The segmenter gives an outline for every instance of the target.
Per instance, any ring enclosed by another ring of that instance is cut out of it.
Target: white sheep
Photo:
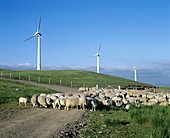
[[[161,106],[168,106],[170,104],[167,102],[162,102],[158,104]]]
[[[59,108],[60,110],[62,105],[63,106],[65,107],[66,105],[66,98],[65,97],[61,97],[59,103],[60,101]]]
[[[58,108],[59,110],[61,106],[60,103],[60,98],[57,98],[53,100],[52,104],[53,108],[56,108],[58,104]]]
[[[86,102],[86,96],[82,95],[80,95],[79,98],[79,104],[80,108],[82,108],[84,110],[87,103]]]
[[[65,110],[67,110],[68,112],[69,108],[70,107],[76,107],[78,110],[79,100],[78,98],[73,96],[74,97],[70,97],[66,99],[66,103]]]
[[[129,104],[128,103],[125,107],[126,110],[129,110],[131,105]]]
[[[21,104],[25,104],[25,107],[28,101],[28,99],[23,97],[20,97],[19,100],[19,106],[21,106]]]
[[[46,97],[46,102],[49,107],[51,107],[52,104],[54,100],[50,98],[51,96],[50,97]]]
[[[38,95],[36,94],[32,96],[31,101],[31,102],[33,106],[34,107],[38,106]]]
[[[46,97],[48,94],[42,93],[39,95],[42,96]]]
[[[44,96],[38,96],[38,102],[40,105],[41,108],[42,106],[46,108],[47,108],[46,97]]]

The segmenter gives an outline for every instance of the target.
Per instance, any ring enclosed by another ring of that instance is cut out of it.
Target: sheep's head
[[[121,105],[124,103],[120,100],[115,100],[115,103],[117,107],[123,106]]]

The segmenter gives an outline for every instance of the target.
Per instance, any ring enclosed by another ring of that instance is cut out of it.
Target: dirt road
[[[3,111],[6,112],[4,116],[0,118],[0,138],[59,138],[59,132],[61,135],[61,131],[63,132],[68,129],[68,125],[73,124],[84,119],[83,116],[84,118],[85,111],[82,110],[72,109],[69,111],[54,109],[46,109],[34,108],[31,108],[27,109],[18,109],[15,111]],[[59,87],[55,86],[47,85],[31,82],[28,82],[24,81],[21,83],[24,83],[33,85],[46,88],[55,90],[63,92],[71,91],[72,92],[77,92],[77,90],[71,88]]]
[[[70,124],[74,124],[74,122],[81,120],[83,116],[84,112],[79,110],[72,110],[68,111],[53,109],[41,109],[37,108],[35,109],[31,108],[33,109],[25,109],[20,111],[12,116],[12,118],[7,117],[5,120],[1,120],[0,123],[0,137],[3,138],[50,138],[54,137],[58,138],[59,137],[58,133],[65,130],[67,125]]]

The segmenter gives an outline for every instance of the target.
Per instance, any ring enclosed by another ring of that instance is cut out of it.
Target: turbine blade
[[[101,42],[99,49],[98,48],[98,52],[99,54],[102,44]]]
[[[40,31],[41,19],[41,15],[40,18],[38,25],[37,32],[41,32]]]
[[[36,34],[33,35],[25,40],[24,41],[24,42],[27,41],[32,38],[36,36]]]
[[[43,40],[45,39],[41,36],[39,37]]]

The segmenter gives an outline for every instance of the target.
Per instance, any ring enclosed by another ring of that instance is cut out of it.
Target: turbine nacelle
[[[36,33],[33,35],[41,36],[42,34],[38,32],[34,32]]]
[[[100,54],[98,53],[97,52],[95,56],[97,57],[100,57]]]

